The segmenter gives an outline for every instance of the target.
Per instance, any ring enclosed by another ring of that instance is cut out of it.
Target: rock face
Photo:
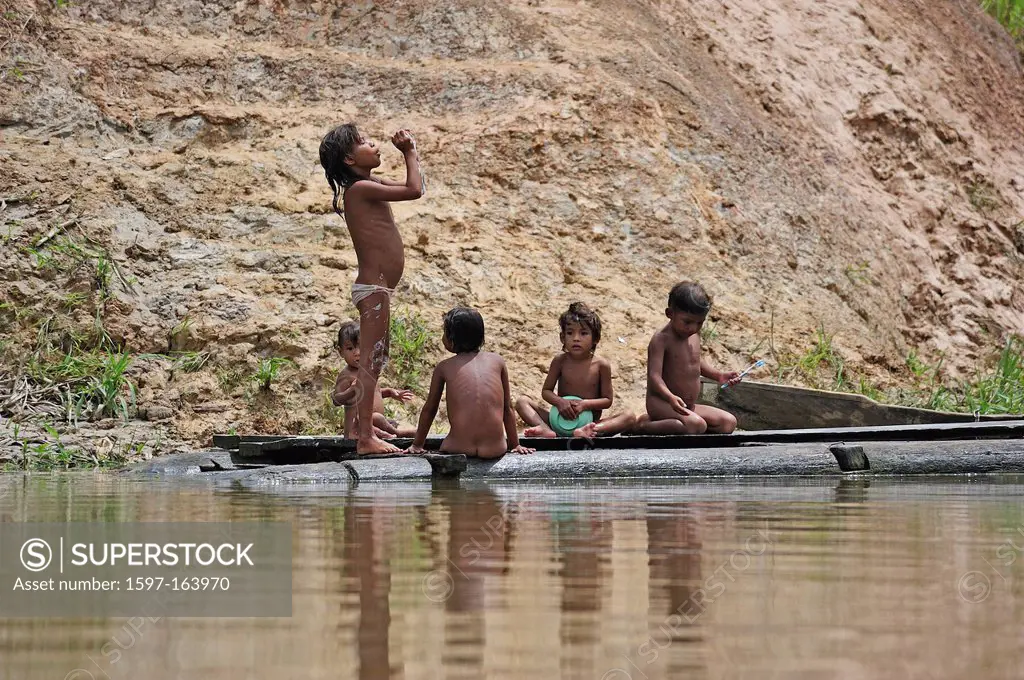
[[[575,299],[597,307],[606,329],[599,351],[612,358],[620,405],[642,409],[646,342],[662,322],[668,288],[681,279],[701,280],[714,296],[717,337],[706,345],[714,360],[738,367],[770,345],[802,352],[819,323],[831,332],[848,366],[883,384],[912,348],[956,371],[969,371],[1007,332],[1024,330],[1024,70],[1011,41],[971,0],[731,0],[727,2],[406,0],[342,3],[267,0],[165,3],[94,0],[55,10],[43,1],[7,3],[0,97],[3,302],[54,307],[72,290],[91,290],[80,271],[50,271],[29,251],[52,229],[102,245],[124,279],[104,305],[104,324],[112,339],[139,353],[211,352],[211,361],[190,374],[163,363],[139,376],[150,419],[173,416],[181,437],[199,439],[226,428],[301,431],[314,426],[338,359],[331,346],[340,321],[354,315],[348,292],[357,265],[344,222],[332,209],[316,149],[331,126],[353,120],[384,146],[384,174],[401,178],[400,155],[383,142],[399,126],[414,130],[429,182],[425,198],[393,207],[409,256],[395,304],[419,312],[439,338],[439,313],[459,303],[478,307],[487,322],[487,347],[507,357],[514,393],[538,393],[548,361],[559,348],[556,317]],[[247,393],[243,380],[266,355],[293,359],[269,395]],[[29,352],[36,328],[7,314],[3,322],[23,334],[6,358]],[[69,325],[91,323],[93,310],[71,309]],[[425,357],[432,362],[444,352],[435,341]]]

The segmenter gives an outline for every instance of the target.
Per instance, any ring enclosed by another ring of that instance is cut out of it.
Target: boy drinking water
[[[360,327],[358,322],[349,321],[342,324],[338,334],[338,350],[347,365],[339,372],[332,397],[333,405],[345,407],[344,436],[348,438],[355,438],[358,427],[357,422],[357,384],[360,362]],[[383,398],[391,398],[406,402],[414,397],[413,391],[404,389],[380,388],[379,383],[374,398],[373,426],[377,436],[382,438],[403,437],[413,437],[416,429],[409,427],[400,427],[397,422],[388,420],[384,413]]]
[[[698,283],[684,282],[672,287],[665,313],[670,322],[653,336],[648,349],[648,383],[646,401],[647,414],[640,416],[635,432],[646,434],[674,434],[731,433],[737,425],[736,417],[726,411],[707,405],[697,403],[700,390],[700,377],[704,376],[720,384],[734,385],[741,379],[737,372],[725,372],[713,368],[701,359],[700,330],[712,305],[706,290]]]
[[[422,454],[430,428],[438,411],[442,394],[446,392],[447,412],[451,427],[440,448],[444,452],[458,453],[483,458],[497,458],[508,452],[520,454],[534,453],[534,449],[521,446],[517,435],[515,415],[512,409],[507,369],[504,360],[496,353],[479,351],[484,339],[484,322],[477,310],[456,307],[444,315],[444,332],[442,341],[446,349],[456,355],[440,362],[434,370],[427,398],[420,417],[414,442],[406,452]]]
[[[345,220],[350,232],[358,263],[358,273],[352,289],[352,301],[360,313],[361,331],[359,347],[361,359],[357,379],[357,454],[395,453],[398,448],[380,439],[373,429],[374,403],[379,375],[387,359],[389,346],[390,298],[401,278],[404,268],[403,242],[395,225],[389,202],[415,200],[423,194],[423,184],[414,140],[408,130],[400,130],[393,135],[392,144],[405,155],[406,179],[404,183],[391,182],[370,174],[381,162],[377,144],[361,135],[353,123],[333,128],[322,140],[319,151],[320,161],[334,195],[332,206]],[[339,196],[343,200],[344,210],[339,209]]]
[[[592,412],[593,421],[572,430],[572,437],[590,437],[615,434],[631,428],[637,420],[632,413],[626,412],[602,419],[602,413],[611,407],[614,398],[611,365],[608,360],[594,353],[601,336],[601,322],[599,317],[582,302],[574,302],[559,318],[560,336],[564,351],[552,360],[542,390],[543,400],[557,409],[558,414],[569,421],[573,421],[586,411]],[[550,421],[550,407],[524,396],[516,401],[516,410],[529,427],[524,432],[524,436],[549,437],[558,436]]]

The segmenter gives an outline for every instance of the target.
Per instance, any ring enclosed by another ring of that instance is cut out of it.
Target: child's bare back
[[[443,345],[456,355],[440,362],[433,372],[429,392],[420,417],[414,441],[408,452],[423,453],[427,435],[439,408],[441,396],[445,393],[450,429],[441,446],[442,451],[486,458],[500,457],[507,452],[532,453],[532,449],[520,446],[511,401],[507,369],[504,360],[496,353],[480,351],[484,336],[483,318],[474,309],[456,308],[445,314]]]
[[[507,447],[504,426],[505,397],[503,379],[507,380],[507,371],[504,360],[497,354],[490,352],[478,352],[457,355],[444,360],[438,365],[436,370],[445,387],[446,404],[451,429],[440,447],[442,451],[474,455],[484,458],[496,457],[505,454]]]

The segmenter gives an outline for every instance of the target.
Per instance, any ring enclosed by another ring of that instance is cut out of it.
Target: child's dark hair
[[[360,335],[360,324],[356,321],[347,321],[340,326],[338,333],[337,346],[339,350],[343,350],[348,343],[358,347]]]
[[[443,317],[444,333],[452,344],[452,349],[456,354],[478,351],[484,342],[484,322],[482,316],[474,309],[463,307],[456,307],[447,312]]]
[[[698,282],[682,282],[675,285],[670,292],[668,302],[669,308],[673,310],[696,315],[705,316],[711,310],[712,302],[707,292]]]
[[[581,302],[574,302],[569,305],[569,309],[559,317],[559,324],[562,334],[565,334],[569,323],[577,323],[589,329],[593,338],[593,347],[596,348],[601,336],[601,321],[597,314],[585,304]]]
[[[325,172],[326,177],[334,195],[332,203],[333,209],[340,215],[344,215],[338,206],[338,201],[342,191],[350,187],[360,178],[344,160],[359,143],[361,136],[354,123],[350,123],[335,127],[324,136],[319,148],[320,162]]]

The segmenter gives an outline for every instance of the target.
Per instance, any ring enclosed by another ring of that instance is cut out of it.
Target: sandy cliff
[[[209,351],[212,359],[196,373],[175,372],[164,359],[137,359],[141,414],[171,416],[172,432],[195,441],[226,428],[304,431],[320,428],[323,389],[337,363],[331,344],[339,322],[354,314],[347,295],[356,264],[344,222],[330,211],[330,192],[316,161],[319,139],[332,125],[353,119],[381,141],[399,125],[414,130],[430,183],[426,198],[394,208],[410,257],[396,303],[439,332],[441,312],[457,303],[480,307],[488,325],[488,347],[508,357],[515,392],[538,392],[548,361],[558,347],[556,316],[576,298],[598,308],[606,329],[600,350],[613,360],[621,403],[641,409],[646,342],[662,321],[667,291],[679,279],[699,279],[715,296],[715,333],[706,346],[716,360],[737,368],[769,350],[802,353],[821,323],[852,372],[884,387],[900,376],[911,348],[957,372],[971,371],[1009,333],[1024,327],[1024,69],[1010,38],[969,0],[709,0],[683,1],[395,0],[350,3],[267,1],[118,2],[106,0],[52,9],[52,2],[5,2],[0,101],[0,184],[5,353],[8,365],[32,351],[44,316],[54,317],[45,332],[64,335],[94,327],[97,303],[86,270],[42,266],[30,249],[56,228],[48,243],[92,241],[107,249],[127,285],[115,278],[101,316],[110,338],[137,353]],[[271,396],[248,397],[242,380],[265,355],[294,358]],[[400,177],[400,155],[386,148],[384,171]],[[15,315],[13,308],[54,312]]]

